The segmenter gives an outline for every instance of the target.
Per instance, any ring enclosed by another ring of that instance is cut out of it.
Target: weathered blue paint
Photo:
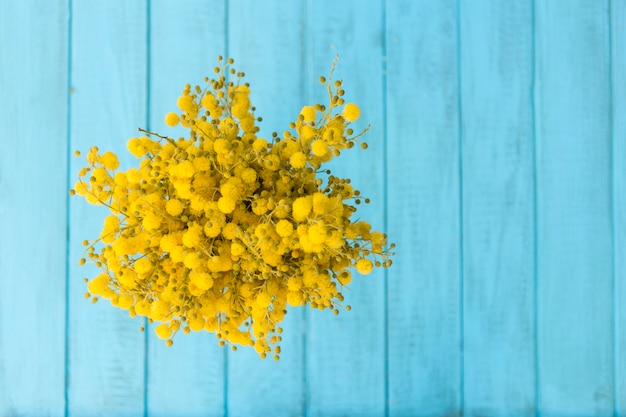
[[[4,1],[0,13],[0,233],[0,415],[215,416],[615,416],[626,415],[626,16],[624,0],[474,0],[257,1],[253,0]],[[373,201],[360,212],[399,245],[392,269],[354,280],[345,300],[354,308],[339,315],[293,308],[286,318],[282,359],[261,361],[252,350],[225,351],[210,334],[181,335],[170,350],[151,331],[139,333],[144,322],[100,302],[94,306],[83,298],[85,277],[96,271],[76,264],[82,253],[81,242],[99,233],[103,212],[66,195],[83,161],[70,156],[75,148],[86,152],[92,144],[119,153],[125,166],[133,163],[124,146],[139,126],[177,135],[162,123],[185,83],[198,83],[211,72],[217,55],[233,56],[249,82],[264,136],[284,129],[304,105],[326,99],[316,78],[327,74],[336,53],[340,58],[335,76],[344,80],[347,100],[360,104],[369,150],[348,152],[330,168],[339,176],[346,176]]]
[[[95,144],[101,149],[111,149],[120,155],[120,161],[123,166],[130,166],[134,159],[126,150],[125,143],[118,138],[136,135],[136,127],[146,124],[146,112],[147,76],[145,35],[147,27],[146,2],[74,1],[71,8],[72,18],[71,104],[70,147],[86,153]],[[69,251],[70,255],[69,296],[68,361],[68,415],[89,415],[96,410],[104,415],[141,415],[144,411],[144,374],[145,336],[137,330],[144,322],[130,319],[126,312],[112,310],[106,302],[93,306],[82,297],[87,290],[81,278],[96,276],[96,266],[79,267],[76,260],[83,254],[82,240],[91,239],[99,233],[106,208],[89,207],[77,199],[72,199],[69,207],[70,217]],[[84,159],[71,156],[70,170],[73,174],[84,165]]]
[[[397,257],[388,275],[388,315],[389,411],[391,416],[420,415],[456,415],[461,408],[463,392],[462,364],[461,289],[462,279],[460,195],[459,94],[457,70],[457,10],[455,0],[424,2],[405,1],[387,8],[386,34],[387,148],[387,214],[389,233],[397,244]]]
[[[626,126],[626,48],[622,47],[622,39],[626,39],[626,8],[624,2],[612,2],[609,15],[611,30],[611,71],[610,75],[611,89],[611,108],[613,148],[612,170],[613,176],[613,212],[614,260],[613,305],[614,309],[613,316],[614,336],[613,353],[615,357],[614,372],[614,381],[615,410],[617,415],[626,415],[626,196],[621,190],[626,189]]]
[[[0,115],[0,142],[3,149],[0,156],[0,358],[0,415],[62,415],[64,411],[65,351],[65,331],[67,220],[67,138],[68,14],[66,0],[46,1],[3,2],[0,14],[0,93],[2,100]]]
[[[459,24],[460,42],[460,80],[462,123],[463,214],[464,302],[464,406],[468,415],[532,415],[535,411],[535,385],[534,278],[533,113],[532,108],[533,52],[532,1],[509,2],[497,0],[483,2],[479,5],[461,4]]]
[[[535,53],[536,77],[535,93],[537,201],[537,292],[539,311],[536,333],[538,340],[538,380],[541,396],[538,406],[546,414],[614,415],[614,339],[613,272],[611,165],[612,144],[608,2],[572,1],[562,8],[555,2],[540,2],[536,9]]]

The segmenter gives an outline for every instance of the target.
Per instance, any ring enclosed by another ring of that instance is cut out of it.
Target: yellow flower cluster
[[[262,358],[271,352],[278,360],[282,330],[279,325],[287,312],[287,305],[338,310],[343,299],[341,290],[351,282],[351,269],[366,275],[375,267],[392,265],[385,234],[371,230],[370,224],[352,219],[357,204],[369,202],[349,182],[320,169],[322,165],[357,143],[361,143],[349,125],[361,115],[357,105],[344,102],[341,82],[319,78],[328,91],[330,105],[304,106],[296,120],[280,139],[275,132],[269,141],[259,136],[248,84],[242,84],[243,73],[238,73],[220,57],[215,79],[206,79],[206,88],[186,86],[176,104],[182,112],[166,114],[165,123],[170,126],[180,125],[189,130],[188,138],[174,139],[144,131],[148,135],[128,140],[128,150],[140,160],[139,166],[121,172],[116,154],[92,148],[87,155],[88,165],[79,171],[79,180],[69,193],[84,196],[89,203],[110,208],[98,240],[84,241],[87,257],[103,271],[88,282],[87,297],[108,299],[113,305],[157,323],[154,331],[170,345],[177,331],[214,331],[221,344],[253,346]]]

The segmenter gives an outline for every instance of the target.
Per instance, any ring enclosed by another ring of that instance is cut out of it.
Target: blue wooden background
[[[201,0],[0,0],[0,416],[626,416],[626,1],[622,0]],[[67,194],[83,161],[69,155],[94,145],[121,153],[124,165],[132,163],[124,144],[139,126],[170,134],[162,122],[186,82],[196,83],[209,74],[218,54],[235,57],[238,69],[246,72],[265,133],[284,129],[303,105],[325,99],[316,78],[327,74],[336,53],[340,58],[336,75],[343,78],[348,100],[362,105],[362,127],[369,123],[369,151],[346,153],[334,171],[350,178],[374,201],[362,213],[398,245],[393,268],[354,280],[347,299],[354,309],[340,316],[294,308],[287,317],[281,361],[261,361],[253,350],[225,351],[210,334],[180,335],[169,349],[150,332],[139,333],[142,322],[103,302],[93,305],[83,298],[83,278],[96,272],[76,264],[82,253],[81,241],[98,235],[103,212]]]

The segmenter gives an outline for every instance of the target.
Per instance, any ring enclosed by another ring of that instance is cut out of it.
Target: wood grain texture
[[[65,291],[67,210],[66,206],[67,194],[66,182],[67,168],[66,122],[67,118],[67,1],[14,1],[2,5],[0,16],[0,117],[0,232],[0,415],[62,415],[64,408]]]
[[[177,111],[176,102],[186,83],[201,85],[205,76],[212,75],[212,69],[217,63],[217,56],[224,53],[225,38],[224,15],[224,3],[218,2],[152,0],[150,7],[150,127],[154,131],[173,137],[183,136],[189,133],[181,128],[175,129],[166,127],[163,120],[166,112]],[[148,352],[147,387],[149,416],[221,416],[224,412],[224,350],[218,347],[216,338],[211,334],[203,333],[177,336],[173,348],[165,347],[164,341],[157,337],[150,325]]]
[[[593,1],[570,1],[565,8],[554,2],[538,2],[536,11],[537,139],[538,267],[538,315],[540,408],[543,415],[613,415],[614,396],[613,373],[613,315],[612,236],[610,90],[608,3]]]
[[[432,1],[411,1],[387,2],[387,90],[388,216],[389,234],[397,246],[395,260],[388,276],[389,412],[390,416],[406,416],[459,415],[462,400],[460,358],[461,351],[460,280],[461,260],[460,245],[459,116],[458,111],[456,1]]]
[[[0,14],[0,296],[0,416],[347,416],[626,416],[626,35],[626,2],[622,0],[511,1],[413,0],[299,0],[295,1],[203,0],[27,0],[2,2]],[[328,312],[292,308],[285,321],[280,362],[260,359],[250,348],[231,352],[218,348],[213,334],[179,335],[169,350],[152,334],[137,331],[145,322],[103,302],[93,305],[85,299],[83,277],[94,277],[96,268],[78,266],[83,240],[98,236],[106,212],[66,195],[85,159],[68,157],[69,150],[97,147],[119,153],[123,169],[138,162],[126,152],[126,142],[141,126],[174,136],[184,131],[164,127],[162,115],[172,110],[184,83],[197,83],[212,70],[217,53],[233,57],[249,83],[264,137],[285,130],[304,105],[326,99],[316,78],[327,73],[336,53],[341,55],[335,76],[344,80],[347,100],[361,105],[360,127],[370,124],[368,151],[352,150],[331,166],[334,174],[348,177],[373,203],[357,212],[397,243],[393,268],[364,277],[355,276],[346,297],[353,310],[335,317]]]
[[[302,2],[295,2],[239,0],[229,1],[228,18],[228,47],[227,54],[235,59],[235,69],[245,72],[251,90],[250,99],[257,110],[255,114],[262,117],[260,137],[270,138],[273,130],[280,134],[287,129],[290,122],[296,120],[303,102],[303,80],[301,71],[303,58],[303,24],[304,14]],[[302,415],[305,406],[303,344],[304,316],[302,308],[290,309],[282,325],[284,329],[280,360],[276,363],[270,356],[264,361],[260,360],[257,353],[250,349],[242,349],[228,354],[228,416],[270,415],[275,416],[285,416]]]
[[[328,104],[328,94],[322,85],[317,82],[318,76],[327,75],[337,54],[339,59],[333,78],[344,82],[345,100],[361,106],[361,117],[353,126],[357,132],[371,124],[371,129],[361,138],[370,145],[366,151],[356,146],[351,150],[342,152],[341,157],[327,164],[333,175],[352,179],[351,184],[372,200],[370,205],[361,204],[353,217],[369,221],[375,230],[383,231],[385,211],[384,180],[384,165],[382,55],[383,50],[382,3],[378,1],[337,1],[312,1],[308,16],[308,37],[311,50],[307,52],[306,86],[310,104],[317,103]],[[352,311],[341,311],[337,317],[330,312],[310,311],[307,329],[307,348],[308,416],[342,415],[383,416],[386,408],[385,387],[385,319],[384,272],[376,271],[368,276],[360,276],[355,272],[349,289],[344,290],[345,304],[353,306]]]
[[[472,4],[461,3],[460,18],[460,63],[462,128],[464,303],[464,406],[466,415],[502,415],[535,416],[534,233],[534,176],[532,89],[533,76],[532,1],[511,2],[496,0]]]
[[[615,362],[614,366],[615,414],[622,416],[626,415],[626,50],[623,43],[626,38],[626,1],[611,1],[610,23],[611,27],[611,53],[612,111],[613,176],[613,211],[614,255],[615,279],[613,291],[614,299],[614,347]]]
[[[138,162],[126,149],[127,138],[137,135],[137,128],[146,124],[146,81],[147,77],[146,24],[147,9],[145,1],[107,1],[74,2],[72,13],[72,86],[74,90],[71,103],[71,148],[87,152],[91,146],[97,145],[101,150],[111,150],[119,154],[122,169]],[[80,243],[85,239],[94,239],[99,236],[106,209],[97,209],[78,197],[71,200],[70,269],[69,379],[68,394],[70,415],[82,416],[89,415],[142,415],[144,411],[144,390],[145,336],[138,331],[144,320],[130,319],[127,312],[112,307],[104,300],[94,306],[81,296],[87,291],[82,277],[94,277],[97,273],[95,266],[78,267],[77,263],[84,249]],[[72,158],[70,169],[74,179],[79,168],[85,165],[84,158]]]

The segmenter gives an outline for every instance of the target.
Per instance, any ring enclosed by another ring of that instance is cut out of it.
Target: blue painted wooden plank
[[[614,396],[613,373],[613,281],[612,238],[610,89],[608,3],[595,1],[571,1],[566,4],[554,2],[537,2],[536,17],[536,76],[538,253],[538,340],[540,407],[542,415],[613,415]]]
[[[346,101],[355,103],[361,107],[361,118],[353,125],[356,132],[371,124],[371,128],[363,137],[370,147],[364,151],[358,147],[344,152],[327,166],[335,176],[351,178],[352,184],[373,202],[369,205],[361,204],[354,217],[369,221],[375,230],[383,231],[385,214],[384,177],[384,144],[382,64],[383,28],[382,2],[353,0],[344,2],[330,1],[313,1],[307,17],[309,23],[307,61],[307,95],[311,103],[328,104],[328,93],[316,80],[319,76],[328,74],[337,53],[340,57],[333,78],[343,80]],[[345,415],[380,416],[385,414],[386,405],[385,390],[385,299],[383,271],[376,271],[366,277],[354,273],[349,289],[343,291],[346,304],[352,307],[352,311],[341,311],[337,317],[330,312],[310,311],[308,315],[307,336],[308,363],[306,372],[309,398],[308,416]]]
[[[461,255],[460,250],[459,116],[458,111],[456,1],[387,2],[387,72],[388,210],[389,234],[397,244],[395,261],[388,275],[389,410],[391,416],[420,415],[449,415],[459,413],[462,402],[460,348],[461,339],[460,286]]]
[[[178,1],[152,0],[150,10],[150,129],[173,138],[189,133],[184,129],[174,129],[166,127],[163,120],[166,112],[177,111],[176,102],[186,83],[194,84],[201,83],[205,75],[211,75],[219,54],[224,54],[224,44],[225,36],[223,3],[209,3],[192,0]],[[224,411],[224,350],[218,347],[217,341],[213,334],[202,333],[185,335],[181,333],[175,338],[173,347],[167,348],[162,340],[155,335],[150,325],[148,352],[148,412],[150,416],[172,416],[176,415],[195,416],[221,416]]]
[[[39,415],[62,416],[64,409],[65,308],[67,201],[67,52],[67,2],[63,0],[6,2],[0,14],[0,94],[2,101],[0,116],[0,140],[3,149],[0,154],[0,415]]]
[[[235,59],[235,69],[244,72],[250,85],[252,105],[256,107],[256,115],[262,117],[260,137],[270,138],[272,130],[281,133],[287,129],[290,122],[296,120],[303,102],[303,85],[311,80],[304,80],[302,74],[303,46],[302,42],[303,8],[299,2],[282,2],[278,1],[262,2],[248,0],[228,2],[228,47],[227,54]],[[303,340],[303,309],[290,309],[285,319],[281,354],[278,363],[271,359],[260,360],[256,352],[243,348],[228,354],[228,416],[270,415],[277,416],[301,415],[304,409]]]
[[[112,150],[118,154],[123,168],[138,163],[126,150],[127,138],[137,135],[136,128],[146,124],[146,67],[146,2],[104,1],[91,2],[73,2],[72,18],[72,64],[71,139],[72,148],[87,152],[91,146],[97,145],[101,150]],[[75,263],[82,255],[82,240],[97,238],[107,211],[90,205],[76,197],[71,203],[70,259],[71,263],[69,300],[70,322],[70,375],[68,391],[70,415],[141,415],[144,411],[144,391],[145,335],[138,331],[143,323],[141,319],[130,319],[127,312],[114,308],[106,300],[93,305],[82,297],[87,287],[82,281],[83,277],[93,278],[97,273],[96,268],[90,266],[80,267]],[[80,167],[84,166],[84,158],[73,158],[70,168],[74,178]]]
[[[535,416],[534,233],[534,176],[532,89],[533,78],[532,1],[489,0],[485,2],[461,4],[460,17],[462,124],[464,304],[464,407],[466,415],[500,415]]]
[[[626,242],[626,52],[623,42],[626,37],[626,1],[611,1],[611,55],[612,65],[611,69],[612,95],[613,182],[613,220],[615,269],[614,296],[614,347],[615,362],[614,366],[615,384],[615,415],[626,416]]]

